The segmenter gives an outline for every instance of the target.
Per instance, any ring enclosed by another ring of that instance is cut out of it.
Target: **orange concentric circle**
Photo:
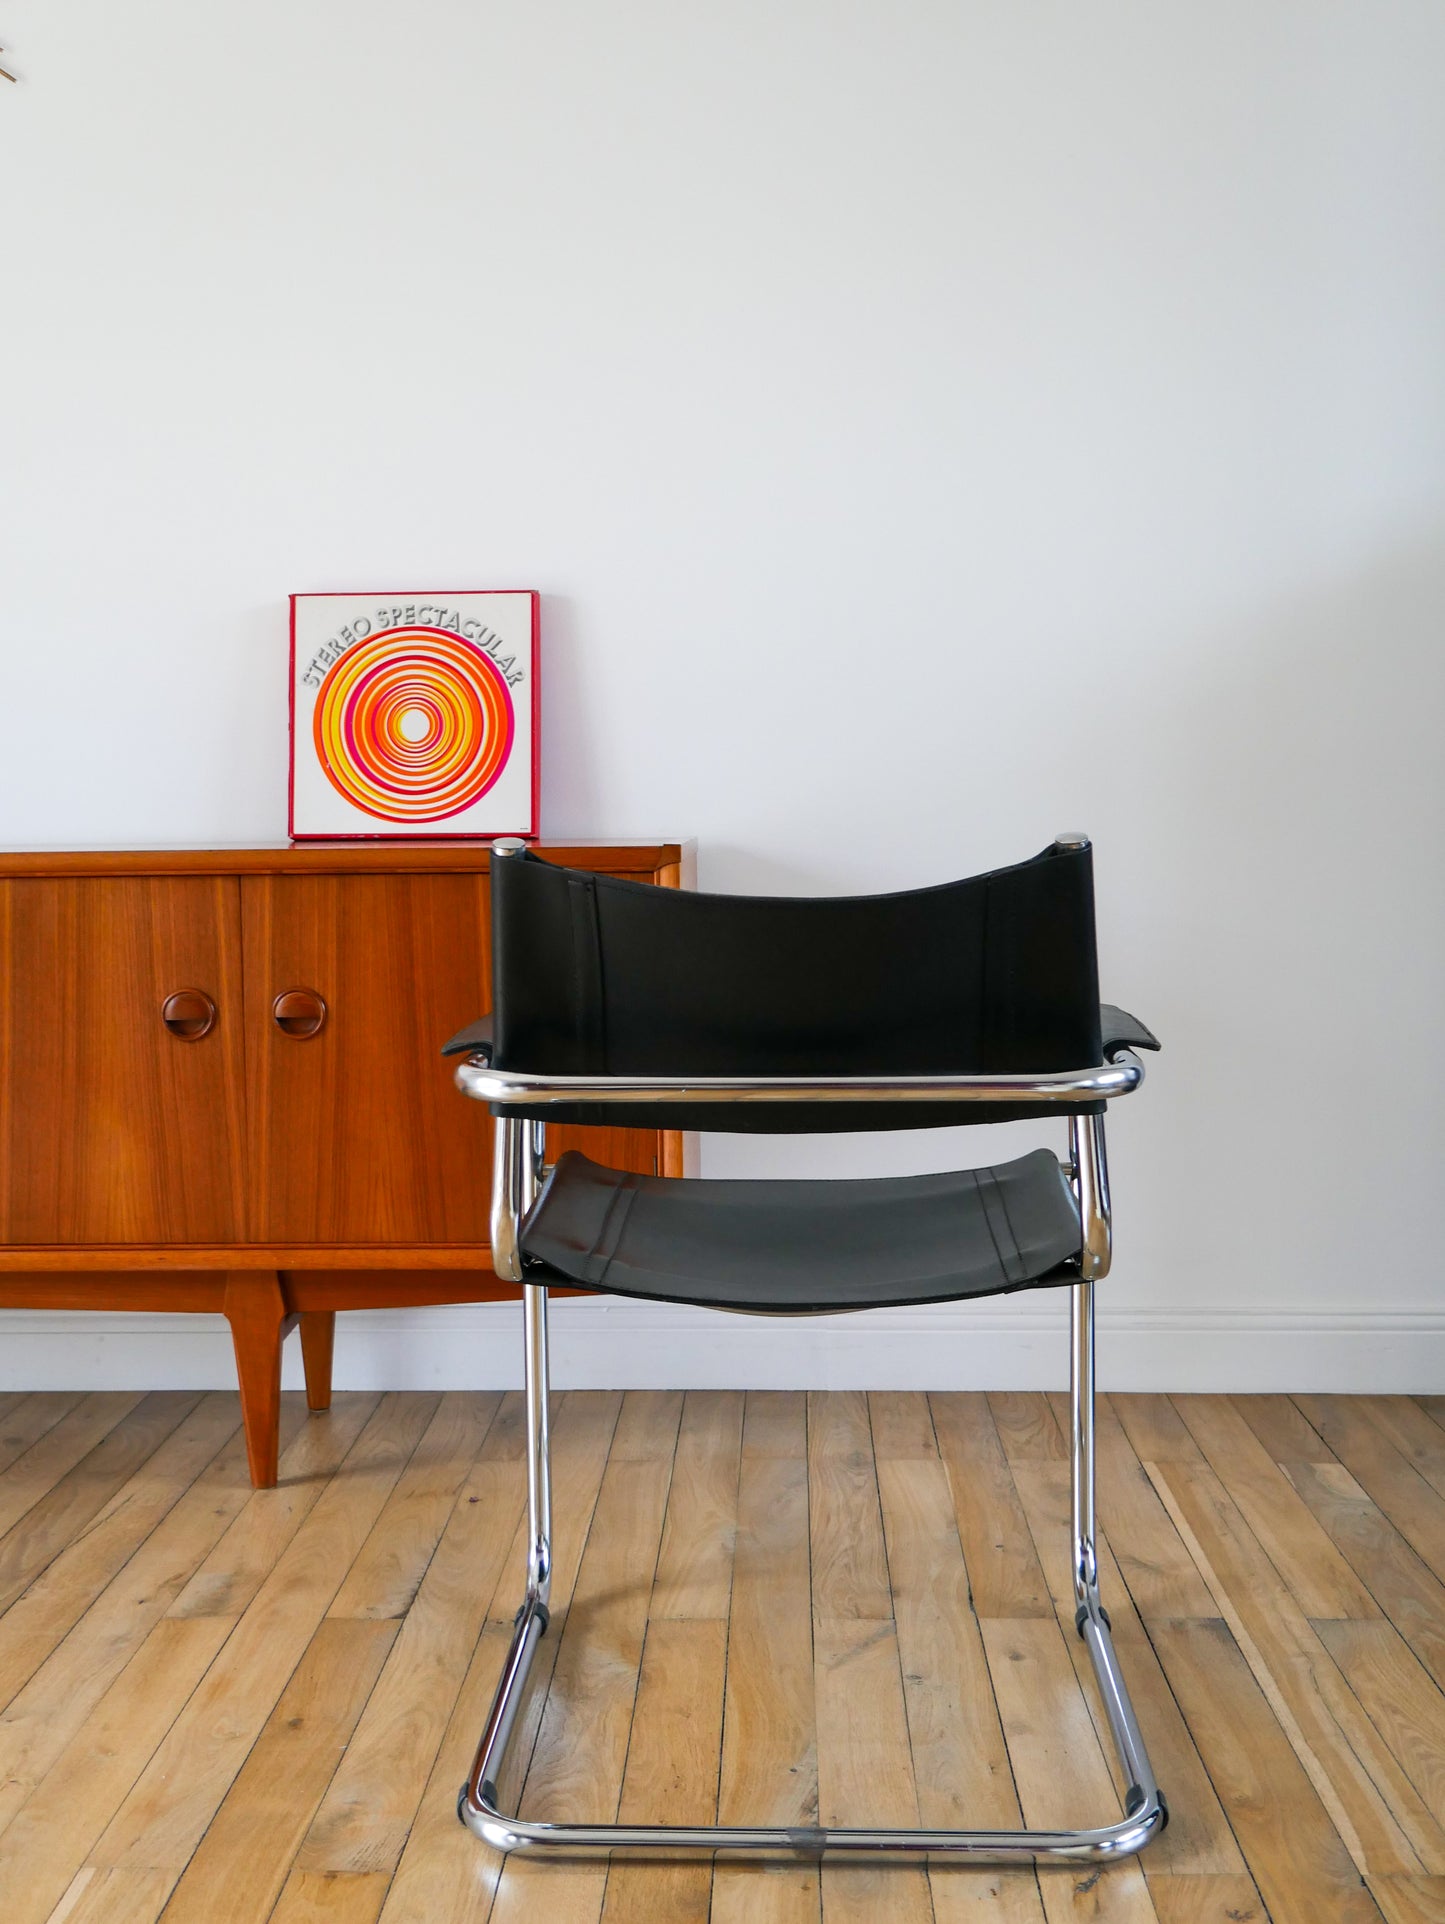
[[[314,709],[313,732],[317,756],[330,782],[351,804],[379,819],[409,822],[439,820],[460,813],[487,792],[504,768],[514,740],[515,718],[509,690],[499,667],[483,649],[449,630],[411,627],[387,630],[353,646],[331,666],[321,684]]]

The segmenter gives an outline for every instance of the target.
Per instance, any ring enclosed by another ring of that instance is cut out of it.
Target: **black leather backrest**
[[[1053,847],[1028,862],[940,887],[869,897],[805,898],[727,896],[678,891],[556,867],[529,853],[492,858],[495,1059],[499,1067],[566,1073],[807,1075],[1056,1070],[1097,1064],[1100,1042],[1090,849]],[[944,1105],[698,1106],[548,1112],[554,1119],[766,1132],[934,1126],[1051,1110]]]

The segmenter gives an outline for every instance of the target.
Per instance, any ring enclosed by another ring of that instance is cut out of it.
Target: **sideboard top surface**
[[[374,842],[304,843],[212,848],[172,847],[133,849],[0,851],[0,879],[73,876],[133,876],[199,874],[475,873],[489,866],[490,842],[439,844],[379,840]],[[674,841],[607,841],[579,839],[564,841],[535,841],[528,844],[540,854],[565,866],[604,866],[612,872],[645,874],[684,860],[684,845]]]

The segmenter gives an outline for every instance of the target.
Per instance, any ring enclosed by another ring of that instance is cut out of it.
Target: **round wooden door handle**
[[[272,1013],[274,1021],[282,1033],[295,1039],[308,1039],[318,1034],[326,1021],[327,1005],[319,993],[308,989],[292,989],[278,994],[273,1000]]]
[[[213,999],[202,990],[186,989],[172,993],[161,1004],[161,1020],[173,1036],[185,1040],[199,1040],[211,1031],[216,1022],[217,1010]]]

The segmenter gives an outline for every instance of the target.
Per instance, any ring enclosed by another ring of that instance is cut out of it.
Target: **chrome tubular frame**
[[[551,1501],[548,1423],[547,1290],[524,1282],[529,1545],[526,1589],[502,1675],[470,1775],[459,1796],[459,1817],[472,1832],[502,1852],[528,1850],[574,1857],[632,1851],[655,1855],[815,1858],[823,1854],[877,1861],[1079,1862],[1108,1861],[1137,1853],[1163,1830],[1168,1817],[1112,1646],[1109,1619],[1099,1599],[1095,1542],[1094,1485],[1094,1282],[1108,1271],[1110,1252],[1109,1201],[1102,1118],[1070,1117],[1070,1175],[1079,1201],[1082,1232],[1081,1278],[1072,1290],[1071,1448],[1072,1470],[1072,1565],[1077,1627],[1088,1651],[1127,1787],[1123,1817],[1090,1830],[940,1830],[877,1828],[711,1827],[533,1822],[502,1811],[497,1787],[536,1647],[548,1627],[551,1550]],[[497,1272],[521,1279],[520,1228],[535,1197],[541,1166],[541,1126],[506,1117],[498,1122],[493,1222],[499,1228]]]
[[[643,1075],[575,1076],[504,1070],[494,1067],[484,1052],[465,1058],[456,1070],[456,1084],[465,1094],[500,1108],[625,1102],[631,1108],[642,1104],[697,1103],[922,1103],[957,1102],[1053,1104],[1068,1105],[1112,1099],[1131,1093],[1144,1079],[1144,1067],[1134,1051],[1120,1047],[1104,1066],[1035,1074],[946,1074],[897,1077],[667,1077]]]

